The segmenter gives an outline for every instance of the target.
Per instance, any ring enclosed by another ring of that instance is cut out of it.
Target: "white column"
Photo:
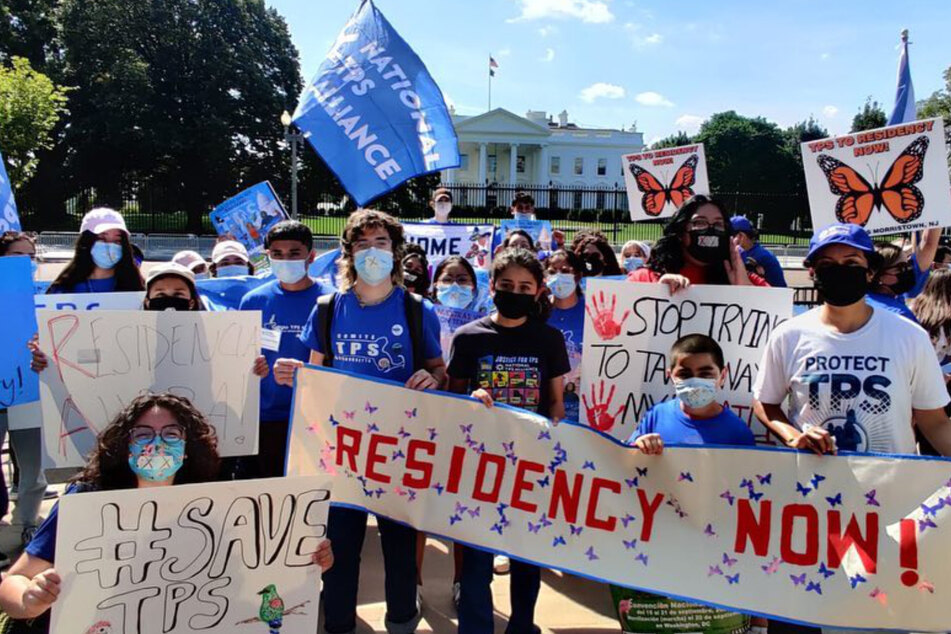
[[[487,163],[487,143],[479,143],[479,155],[478,180],[480,185],[484,185],[486,181]]]
[[[549,163],[548,148],[547,144],[541,144],[539,150],[537,157],[536,174],[536,184],[540,186],[548,185],[547,184],[549,180],[548,176],[549,172]]]
[[[510,155],[509,184],[514,185],[517,181],[517,173],[516,171],[518,144],[512,143],[510,146]]]

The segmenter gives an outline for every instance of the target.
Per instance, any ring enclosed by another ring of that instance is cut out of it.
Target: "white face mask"
[[[448,217],[452,209],[452,202],[436,202],[434,206],[435,217],[441,221],[445,221]]]
[[[516,220],[520,223],[525,222],[530,222],[536,219],[534,213],[526,212],[515,212],[514,216]]]
[[[569,273],[557,273],[549,277],[547,283],[553,294],[558,299],[566,299],[576,292],[577,283],[574,275]]]
[[[700,409],[709,405],[716,400],[719,390],[716,379],[692,377],[687,379],[679,380],[674,379],[674,386],[676,394],[683,404],[692,409]]]
[[[306,259],[294,260],[280,260],[270,259],[271,271],[279,281],[285,284],[294,284],[302,280],[307,275],[307,263]]]
[[[644,266],[644,259],[639,257],[632,257],[634,256],[625,258],[625,268],[626,272],[631,272],[640,268]]]
[[[249,274],[247,265],[228,265],[226,266],[220,266],[216,268],[216,278],[223,278],[245,276]]]

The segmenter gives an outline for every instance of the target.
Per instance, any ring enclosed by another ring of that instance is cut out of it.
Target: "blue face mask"
[[[210,278],[210,274],[206,271],[207,272],[199,273],[195,273],[194,276],[196,281],[199,280],[209,279]]]
[[[285,284],[294,284],[301,281],[307,274],[307,260],[280,260],[270,259],[271,270],[275,277],[281,282]]]
[[[577,283],[574,275],[569,273],[557,273],[549,277],[547,283],[553,294],[557,299],[566,299],[576,292]]]
[[[378,285],[389,277],[392,273],[394,261],[392,252],[373,247],[354,253],[354,265],[359,279],[371,286]]]
[[[232,277],[245,276],[249,274],[247,265],[229,265],[225,266],[216,267],[216,278],[227,278]]]
[[[110,243],[99,240],[95,242],[91,250],[91,256],[96,266],[101,269],[109,270],[115,267],[122,257],[122,245],[118,243]]]
[[[637,257],[627,257],[624,261],[625,268],[626,272],[631,272],[640,268],[644,266],[644,259]]]
[[[144,480],[152,482],[162,482],[172,478],[183,465],[186,441],[180,440],[169,442],[158,437],[150,441],[140,442],[129,442],[129,466],[135,475]]]
[[[466,309],[471,303],[474,296],[473,289],[468,286],[464,286],[457,283],[453,283],[449,285],[441,285],[437,286],[437,298],[440,304],[457,309]]]
[[[692,409],[700,409],[709,405],[716,400],[718,394],[717,379],[692,377],[687,379],[673,381],[676,394],[683,404]]]

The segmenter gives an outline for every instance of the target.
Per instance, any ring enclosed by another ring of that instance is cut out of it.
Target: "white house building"
[[[523,118],[500,107],[477,116],[453,115],[453,121],[458,138],[461,161],[460,168],[443,171],[442,176],[443,183],[477,184],[496,183],[509,185],[610,187],[623,182],[620,155],[641,151],[644,147],[642,132],[596,128],[584,128],[568,122],[568,112],[559,113],[557,122],[544,111],[529,111]]]

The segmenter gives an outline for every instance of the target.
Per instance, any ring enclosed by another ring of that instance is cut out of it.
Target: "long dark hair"
[[[83,231],[76,241],[74,256],[50,286],[48,292],[67,289],[71,291],[80,284],[87,281],[95,268],[91,253],[92,248],[97,240],[97,235],[89,231]],[[144,290],[145,286],[142,276],[134,261],[132,247],[129,237],[125,232],[121,232],[120,243],[122,247],[122,256],[114,269],[116,283],[115,291],[139,291]]]
[[[540,289],[545,289],[545,270],[535,254],[523,248],[509,248],[501,251],[495,256],[492,263],[490,287],[494,287],[494,280],[510,267],[519,267],[525,269],[532,275]],[[543,291],[536,302],[536,307],[529,319],[536,319],[546,322],[551,313],[552,303]]]
[[[585,250],[589,245],[593,245],[600,253],[605,266],[601,275],[608,276],[619,276],[623,274],[616,255],[607,238],[602,232],[595,230],[585,230],[576,234],[571,245],[571,250],[583,260]],[[580,271],[583,276],[586,271],[583,266]]]
[[[185,461],[174,477],[174,484],[202,483],[217,480],[220,460],[217,448],[217,438],[214,429],[188,399],[169,393],[141,395],[132,400],[98,436],[97,445],[90,455],[84,469],[72,480],[98,490],[111,490],[137,488],[137,479],[129,465],[130,432],[144,414],[155,407],[168,411],[185,430]]]
[[[474,268],[470,262],[462,256],[458,255],[453,255],[444,259],[436,266],[433,274],[432,283],[434,288],[439,278],[447,267],[454,264],[458,264],[462,266],[473,281],[474,294],[478,294],[478,279]]]
[[[682,236],[688,231],[688,224],[701,206],[709,204],[717,208],[724,220],[727,237],[732,239],[732,228],[725,208],[717,199],[701,194],[696,194],[685,202],[664,228],[663,236],[653,246],[647,266],[653,271],[661,275],[668,273],[679,273],[685,264]],[[707,284],[729,284],[729,278],[722,262],[707,264]]]

